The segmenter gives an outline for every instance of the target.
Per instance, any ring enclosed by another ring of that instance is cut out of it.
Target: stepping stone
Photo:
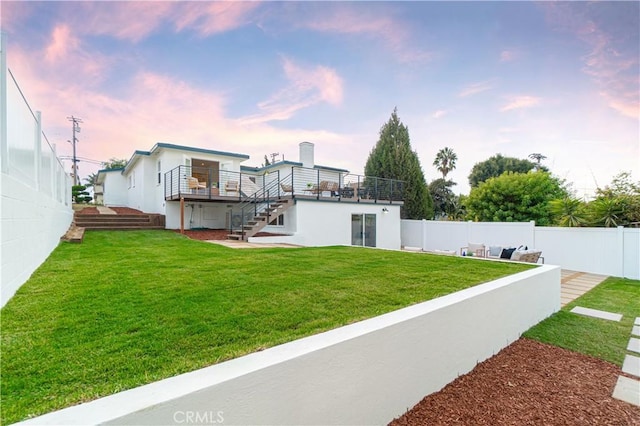
[[[631,375],[638,377],[640,377],[640,357],[635,356],[627,354],[625,357],[624,362],[622,367],[622,371]]]
[[[636,380],[623,376],[619,376],[615,387],[612,396],[617,399],[621,400],[640,407],[640,381]]]
[[[636,325],[640,325],[640,317],[636,317],[634,324]]]
[[[640,326],[633,326],[632,331],[632,335],[640,336]]]
[[[587,308],[576,306],[570,312],[586,316],[598,318],[608,320],[615,321],[619,321],[623,318],[621,314],[613,313]]]
[[[636,338],[631,338],[628,344],[627,349],[629,351],[640,353],[640,339]]]

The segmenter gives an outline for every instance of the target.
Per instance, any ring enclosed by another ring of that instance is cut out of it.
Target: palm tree
[[[96,173],[91,173],[85,180],[87,184],[86,187],[95,187],[95,186],[97,183],[97,177],[98,177]]]
[[[596,226],[613,227],[617,227],[620,222],[621,216],[624,212],[624,209],[619,200],[614,198],[598,198],[591,203],[591,210],[593,217],[593,221]]]
[[[580,200],[568,197],[564,197],[566,198],[553,200],[549,202],[549,207],[552,214],[557,217],[557,222],[559,226],[566,227],[577,227],[582,226],[587,222],[584,215],[584,205]]]
[[[541,161],[546,159],[547,157],[540,153],[533,153],[528,156],[528,157],[536,162],[536,170],[540,170],[542,166],[541,165]]]
[[[456,168],[456,164],[457,156],[453,150],[449,147],[445,147],[438,152],[434,161],[433,164],[437,169],[439,171],[442,173],[443,179],[445,179],[448,173]]]

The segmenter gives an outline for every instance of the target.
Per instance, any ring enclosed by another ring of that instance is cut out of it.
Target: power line
[[[72,168],[73,172],[74,186],[78,184],[78,169],[77,164],[79,160],[76,155],[76,144],[78,140],[75,133],[79,133],[81,129],[79,125],[82,121],[82,119],[72,116],[66,118],[72,122],[72,133],[73,137],[72,141],[73,151],[73,160],[72,158],[73,163]]]

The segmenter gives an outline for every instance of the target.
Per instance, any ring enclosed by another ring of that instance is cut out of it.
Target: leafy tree
[[[437,219],[441,219],[449,216],[451,212],[455,210],[456,196],[451,189],[451,187],[457,184],[450,180],[448,181],[442,178],[439,178],[432,181],[429,185],[429,192],[433,201],[434,213],[434,217]]]
[[[596,192],[596,199],[588,204],[587,208],[591,218],[591,224],[597,226],[614,227],[640,223],[640,182],[632,182],[631,172],[621,172],[613,178],[611,184],[602,188],[598,188]]]
[[[403,191],[404,205],[401,211],[402,218],[409,219],[431,219],[433,215],[433,205],[420,164],[417,154],[411,148],[408,128],[401,123],[395,108],[388,122],[381,127],[378,141],[370,153],[365,166],[365,175],[368,176],[402,180],[404,184]]]
[[[545,226],[552,224],[552,214],[548,205],[551,200],[565,197],[567,192],[558,179],[553,177],[547,172],[540,171],[528,173],[514,173],[510,172],[489,179],[471,190],[467,202],[468,216],[474,220],[479,221],[500,222],[518,222],[534,220],[538,225]]]
[[[103,169],[107,170],[114,169],[118,169],[126,167],[128,160],[124,159],[111,158],[106,162],[102,162]]]
[[[550,211],[554,217],[554,224],[565,227],[577,227],[586,225],[587,221],[587,214],[585,208],[586,207],[584,203],[578,199],[572,198],[567,195],[566,197],[550,201],[549,206]]]
[[[535,166],[536,170],[540,170],[542,168],[541,161],[547,158],[547,157],[540,153],[533,153],[528,156],[531,160],[536,161]]]
[[[74,203],[88,203],[93,199],[86,190],[86,186],[82,185],[73,185],[72,188],[72,199]]]
[[[455,153],[451,148],[445,147],[438,152],[434,161],[433,164],[442,174],[442,179],[445,180],[448,173],[456,168],[457,155]]]
[[[482,162],[477,163],[474,165],[468,178],[470,186],[473,188],[492,177],[497,177],[506,172],[521,173],[526,173],[536,168],[536,165],[532,162],[528,160],[523,160],[511,157],[505,157],[500,154],[497,154]],[[541,169],[546,171],[543,165]]]

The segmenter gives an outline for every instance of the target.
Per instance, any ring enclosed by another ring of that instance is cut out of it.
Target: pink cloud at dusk
[[[213,34],[228,31],[250,22],[250,15],[254,10],[260,6],[260,2],[226,2],[211,2],[206,4],[204,8],[197,2],[185,3],[180,5],[182,13],[176,14],[175,23],[177,30],[181,31],[187,28],[195,30],[203,36],[207,36]]]
[[[378,40],[391,51],[400,62],[424,62],[431,58],[432,54],[423,48],[414,46],[415,42],[410,29],[398,19],[394,19],[392,15],[383,15],[364,12],[360,9],[354,9],[350,3],[333,3],[334,7],[318,9],[315,13],[309,13],[297,25],[319,32],[341,34],[360,35]]]
[[[500,62],[511,62],[517,59],[520,55],[520,54],[517,50],[509,49],[504,49],[500,54]]]
[[[640,62],[637,50],[632,52],[624,52],[616,49],[616,42],[631,37],[638,36],[638,28],[625,28],[623,20],[617,30],[619,33],[614,35],[610,32],[603,30],[597,21],[598,16],[591,16],[588,10],[577,12],[574,6],[568,3],[546,3],[541,5],[545,10],[548,21],[562,31],[570,32],[589,47],[589,52],[582,57],[584,65],[582,71],[592,77],[593,81],[600,89],[600,93],[610,107],[624,116],[637,119],[640,115],[640,94],[637,90],[639,80]],[[629,5],[622,1],[620,7],[624,8]],[[620,8],[619,13],[624,17],[625,10]],[[638,13],[633,10],[629,13]]]
[[[441,118],[448,114],[448,111],[446,110],[436,110],[431,116],[432,118],[437,119]]]
[[[46,48],[45,57],[48,62],[56,62],[61,59],[63,59],[68,55],[69,51],[77,49],[79,42],[77,38],[71,36],[70,28],[66,25],[60,25],[55,27],[51,39],[51,43]]]
[[[471,84],[461,90],[458,95],[460,97],[466,97],[474,95],[491,89],[492,85],[491,81],[484,81]]]
[[[285,120],[293,116],[299,110],[323,102],[336,106],[341,104],[343,97],[343,81],[336,71],[324,66],[306,67],[298,64],[289,58],[283,58],[283,69],[289,83],[285,88],[277,92],[269,99],[258,104],[262,113],[238,119],[241,124],[248,125],[276,120]]]
[[[499,110],[504,112],[517,109],[533,107],[539,105],[541,101],[541,98],[532,96],[522,95],[524,96],[515,96],[509,97],[508,103]]]

